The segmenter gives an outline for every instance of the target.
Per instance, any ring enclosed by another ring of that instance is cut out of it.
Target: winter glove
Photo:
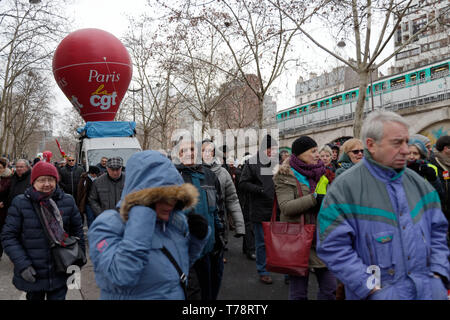
[[[315,194],[316,202],[317,202],[316,206],[319,210],[321,207],[322,203],[325,196],[324,194]]]
[[[418,173],[429,181],[434,181],[438,178],[437,177],[435,170],[431,167],[430,168],[427,164],[423,164],[419,166],[419,171]]]
[[[28,282],[33,283],[35,283],[36,279],[34,276],[36,276],[36,272],[32,266],[30,266],[21,272],[21,274],[22,278]]]
[[[193,213],[191,213],[187,215],[187,216],[189,228],[189,232],[195,236],[197,238],[201,240],[205,238],[208,232],[208,224],[206,220],[203,216]]]
[[[420,163],[417,161],[408,161],[407,166],[409,168],[419,174],[421,173],[419,173]]]

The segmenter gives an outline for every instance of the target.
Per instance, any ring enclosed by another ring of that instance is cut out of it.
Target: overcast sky
[[[76,21],[72,31],[84,28],[98,28],[109,32],[120,38],[126,31],[128,23],[127,15],[138,15],[149,8],[146,7],[147,0],[74,0],[71,5],[66,6],[67,14]],[[285,72],[274,84],[278,90],[278,94],[275,98],[277,102],[278,110],[285,109],[294,105],[295,84],[300,74],[307,80],[309,74],[304,69],[292,63],[289,71]],[[313,71],[319,74],[328,70],[324,70],[324,65],[329,65],[330,67],[337,66],[337,60],[313,45],[305,43],[304,41],[296,41],[298,57],[304,60],[308,60],[308,71]],[[59,111],[73,107],[55,83],[57,104]],[[385,65],[386,68],[391,64],[389,63]]]

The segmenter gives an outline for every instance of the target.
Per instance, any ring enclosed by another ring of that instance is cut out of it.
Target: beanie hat
[[[48,163],[44,161],[40,161],[35,164],[35,165],[32,170],[31,175],[31,184],[33,185],[34,182],[38,177],[43,176],[50,176],[55,177],[55,178],[58,183],[59,177],[58,172],[55,166],[50,163]]]
[[[427,145],[425,144],[430,143],[430,139],[427,137],[423,135],[419,134],[414,134],[410,136],[410,139],[413,139],[421,141],[424,144],[422,145]]]
[[[412,139],[409,140],[408,145],[412,145],[416,147],[418,150],[422,158],[426,158],[428,154],[428,150],[427,150],[425,145],[421,140],[412,138],[414,139]]]
[[[311,138],[308,136],[302,136],[298,138],[292,143],[292,149],[291,147],[292,153],[296,156],[297,156],[312,148],[317,147],[317,143]]]
[[[446,135],[445,136],[441,136],[437,141],[436,143],[436,147],[437,151],[442,152],[445,146],[450,146],[450,136]]]

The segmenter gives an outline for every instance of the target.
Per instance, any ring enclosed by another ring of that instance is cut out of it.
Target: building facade
[[[394,50],[396,50],[412,37],[413,35],[435,18],[438,17],[435,21],[431,23],[428,29],[422,33],[416,36],[412,42],[396,54],[394,66],[388,71],[392,74],[398,73],[426,65],[433,62],[443,60],[450,57],[450,0],[414,0],[412,4],[408,9],[407,14],[402,20],[395,33],[394,40]]]

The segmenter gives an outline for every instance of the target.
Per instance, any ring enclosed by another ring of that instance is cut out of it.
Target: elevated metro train
[[[365,111],[372,111],[371,90],[373,90],[373,109],[383,108],[396,110],[402,108],[443,100],[450,99],[450,60],[444,60],[422,67],[397,74],[384,77],[377,80],[367,88],[365,107]],[[277,123],[281,134],[287,133],[305,128],[352,118],[356,107],[359,91],[358,87],[315,100],[281,111],[277,113]]]

